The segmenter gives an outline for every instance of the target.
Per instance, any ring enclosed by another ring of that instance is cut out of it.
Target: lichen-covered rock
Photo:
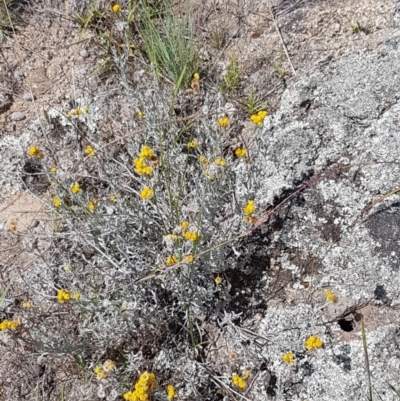
[[[336,60],[325,68],[301,79],[285,91],[278,112],[265,120],[263,131],[258,140],[259,157],[256,163],[259,186],[254,194],[259,214],[268,207],[276,204],[309,180],[328,172],[326,176],[305,189],[291,204],[275,214],[276,221],[264,235],[269,238],[262,247],[265,257],[275,261],[265,264],[265,297],[268,309],[260,323],[254,327],[261,336],[271,339],[261,351],[263,359],[276,376],[276,384],[273,391],[266,386],[259,388],[261,399],[287,399],[294,400],[317,399],[321,401],[369,398],[361,334],[361,320],[363,316],[370,356],[370,366],[374,390],[383,399],[392,400],[388,383],[398,386],[400,345],[397,339],[400,326],[400,313],[396,308],[400,300],[400,192],[395,191],[400,187],[400,76],[398,69],[400,62],[400,37],[395,37],[377,52],[361,51]],[[304,342],[310,334],[321,336],[325,347],[311,352],[304,349]],[[246,197],[246,185],[241,182],[242,169],[249,168],[244,163],[237,168],[239,198]],[[288,366],[280,359],[287,351],[297,356],[295,368]],[[328,289],[338,296],[338,303],[327,302],[323,289]],[[281,277],[279,287],[274,277]]]

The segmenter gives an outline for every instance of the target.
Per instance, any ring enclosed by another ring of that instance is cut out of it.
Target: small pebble
[[[22,98],[24,99],[22,100],[29,101],[33,101],[34,99],[34,98],[33,94],[29,93],[24,93],[26,94],[23,94]]]
[[[11,114],[11,120],[14,121],[21,121],[25,119],[26,117],[24,113],[22,112],[15,112]]]
[[[82,49],[80,52],[80,56],[83,58],[88,58],[89,56],[89,54],[87,50],[86,49]]]

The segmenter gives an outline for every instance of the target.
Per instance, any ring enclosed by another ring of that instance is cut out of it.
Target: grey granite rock
[[[278,111],[266,120],[257,144],[261,155],[254,164],[257,170],[258,186],[254,194],[261,215],[262,211],[277,203],[310,179],[344,165],[354,166],[339,170],[306,189],[275,216],[275,220],[260,233],[269,239],[263,244],[264,259],[260,256],[256,261],[274,259],[274,272],[271,263],[265,262],[265,299],[269,300],[261,323],[255,328],[261,336],[272,339],[260,352],[264,361],[268,361],[268,370],[276,373],[276,386],[273,396],[267,387],[259,388],[261,399],[293,400],[316,399],[320,401],[369,398],[361,336],[360,315],[364,315],[374,392],[384,400],[392,400],[388,382],[399,387],[400,361],[400,314],[397,309],[400,302],[400,194],[395,191],[400,185],[400,37],[395,37],[377,52],[360,51],[336,60],[324,68],[302,78],[285,91]],[[304,342],[309,335],[316,335],[323,339],[326,347],[313,352],[304,349]],[[248,197],[241,173],[249,166],[242,164],[237,169],[238,183],[237,197],[241,199]],[[290,351],[296,355],[295,369],[281,362],[281,355]],[[329,289],[339,296],[336,304],[326,303],[323,289]],[[281,277],[279,293],[274,286],[275,275]]]

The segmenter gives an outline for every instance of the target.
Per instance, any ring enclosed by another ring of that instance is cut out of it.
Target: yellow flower
[[[115,363],[111,360],[109,359],[104,362],[103,367],[106,372],[109,372],[115,369],[116,367]]]
[[[52,166],[50,170],[52,173],[56,173],[57,169],[55,166]]]
[[[249,200],[247,203],[246,207],[243,209],[243,213],[247,216],[251,216],[254,213],[255,209],[254,200]]]
[[[263,122],[263,121],[268,114],[267,111],[263,110],[262,110],[257,113],[252,115],[251,116],[250,118],[252,122],[259,126],[261,126]]]
[[[97,201],[97,199],[93,199],[89,200],[89,201],[87,205],[88,209],[92,212],[94,212],[96,207]]]
[[[118,13],[121,12],[121,8],[119,4],[116,4],[112,6],[112,9],[114,13]]]
[[[200,78],[200,77],[199,73],[194,73],[193,78],[199,80]]]
[[[59,207],[61,206],[61,201],[59,197],[55,196],[53,198],[53,203],[54,207],[58,208]]]
[[[215,283],[218,285],[222,283],[222,278],[218,275],[215,279]]]
[[[18,321],[14,320],[4,320],[4,321],[0,323],[0,329],[1,331],[6,330],[16,330],[19,326],[19,325]]]
[[[75,112],[76,115],[80,115],[84,112],[80,109],[76,109]]]
[[[220,158],[216,158],[214,162],[219,165],[224,166],[226,165],[226,161],[225,160]]]
[[[140,196],[142,199],[149,200],[153,197],[153,193],[154,194],[152,189],[146,186],[140,193]]]
[[[173,234],[168,234],[165,236],[171,239],[171,240],[176,241],[182,238],[178,236]]]
[[[94,368],[94,372],[99,380],[101,380],[107,377],[108,373],[104,371],[102,367],[98,365]]]
[[[168,385],[167,388],[167,399],[170,401],[174,399],[175,398],[177,398],[177,394],[173,385]]]
[[[28,155],[32,157],[41,158],[43,158],[43,154],[40,149],[39,147],[35,146],[31,146],[28,151]]]
[[[59,303],[63,303],[70,300],[70,291],[68,290],[59,289],[57,295],[57,299]]]
[[[201,155],[199,158],[200,163],[204,166],[207,166],[209,163],[205,157],[206,156]]]
[[[239,148],[237,149],[236,149],[234,153],[235,153],[236,157],[245,157],[247,154],[247,149],[245,148]]]
[[[74,294],[74,299],[78,301],[80,298],[80,294],[76,292]]]
[[[9,226],[9,230],[12,231],[16,231],[17,227],[17,226],[16,222],[10,222]]]
[[[183,221],[181,224],[181,228],[183,231],[187,230],[188,226],[189,226],[189,222],[187,221]]]
[[[140,157],[135,159],[134,158],[135,171],[137,174],[142,175],[149,175],[153,173],[153,168],[145,163],[145,159],[144,157]]]
[[[287,353],[282,356],[282,361],[290,365],[294,365],[295,361],[295,355],[292,353]]]
[[[222,117],[218,118],[218,125],[222,128],[226,128],[229,124],[229,118],[227,117]]]
[[[85,154],[89,155],[87,156],[92,156],[92,157],[96,155],[96,153],[92,146],[90,145],[88,145],[85,150]]]
[[[76,194],[81,191],[81,189],[78,183],[77,182],[73,184],[71,188],[71,192],[74,194]]]
[[[325,289],[324,291],[326,298],[328,302],[333,302],[333,303],[337,302],[337,295],[332,292],[329,290]]]
[[[183,235],[187,240],[192,241],[196,241],[200,238],[198,234],[195,232],[188,231],[183,234]]]
[[[32,305],[30,301],[27,301],[22,303],[22,307],[25,309],[30,309]]]
[[[183,262],[187,263],[191,263],[195,260],[194,259],[193,255],[188,255],[183,258]]]
[[[56,181],[55,180],[51,180],[50,183],[53,187],[56,183]]]
[[[323,342],[321,339],[315,336],[310,336],[306,341],[304,344],[305,348],[309,350],[311,350],[322,347],[324,343]]]
[[[143,145],[141,149],[141,151],[139,155],[141,158],[150,159],[153,155],[154,157],[154,150],[147,146],[148,145]]]
[[[110,194],[109,199],[111,202],[116,202],[116,196],[112,195],[111,196]]]
[[[150,392],[156,388],[157,386],[155,375],[146,371],[139,378],[135,385],[135,390],[125,393],[122,397],[127,401],[150,401]]]
[[[67,115],[68,115],[68,117],[72,118],[74,116],[75,112],[75,110],[70,110],[72,111],[69,111]]]
[[[178,263],[178,259],[174,256],[171,256],[167,258],[166,261],[167,266],[168,266]]]
[[[84,106],[82,110],[86,113],[90,112],[89,111],[89,107],[88,106]]]
[[[198,143],[195,141],[192,141],[188,142],[187,146],[190,148],[196,148],[198,147]]]
[[[237,387],[241,389],[242,389],[246,388],[246,384],[245,380],[242,379],[239,375],[235,374],[233,374],[232,379],[233,384]]]
[[[70,272],[71,270],[71,266],[69,265],[65,265],[63,269],[64,269],[65,272]]]
[[[144,113],[143,112],[139,110],[137,113],[138,118],[141,119],[144,117]]]

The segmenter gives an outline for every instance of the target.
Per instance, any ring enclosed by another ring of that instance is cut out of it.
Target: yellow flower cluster
[[[234,151],[236,157],[245,157],[247,154],[247,149],[245,148],[239,148],[235,150],[235,153]]]
[[[114,195],[110,195],[109,198],[110,201],[112,202],[116,202],[116,196]]]
[[[69,111],[67,115],[71,118],[75,116],[79,116],[83,114],[83,113],[87,113],[89,110],[88,106],[85,106],[81,109],[73,109]]]
[[[199,237],[198,233],[190,231],[188,231],[183,234],[183,235],[187,240],[192,241],[196,241],[200,239],[200,235]]]
[[[116,367],[115,363],[111,360],[106,360],[103,365],[104,366],[99,365],[94,368],[94,370],[93,370],[99,380],[101,380],[107,377],[109,373],[110,372],[116,368]]]
[[[187,229],[189,226],[189,222],[187,221],[183,221],[181,224],[181,228],[183,231],[187,230]]]
[[[304,347],[309,350],[311,350],[322,347],[324,343],[323,342],[321,339],[315,336],[310,336],[306,341],[304,344]]]
[[[224,159],[220,158],[216,158],[214,161],[215,163],[219,165],[224,166],[226,165],[226,161]]]
[[[144,113],[143,112],[139,110],[137,113],[138,118],[141,119],[144,117]]]
[[[189,148],[196,148],[198,147],[198,143],[195,141],[190,141],[190,143],[189,141],[187,145],[188,147]]]
[[[0,329],[1,331],[6,330],[16,330],[19,326],[19,325],[18,321],[14,320],[4,320],[4,321],[0,323]]]
[[[61,199],[59,197],[55,196],[53,198],[53,203],[54,207],[58,208],[59,207],[61,206]]]
[[[63,303],[71,300],[71,292],[68,290],[59,289],[57,293],[57,299],[59,303]],[[73,296],[75,300],[79,300],[80,298],[80,294],[75,292]]]
[[[16,222],[12,222],[14,221],[10,222],[9,226],[9,230],[12,231],[16,231],[17,227],[17,226]]]
[[[172,401],[175,398],[177,398],[177,394],[173,385],[168,385],[167,388],[167,397],[168,401]]]
[[[134,159],[133,164],[134,162],[135,168],[135,172],[140,175],[151,175],[153,172],[153,167],[149,166],[146,162],[147,161],[151,161],[155,158],[154,151],[154,150],[149,147],[145,145],[142,148],[138,158]]]
[[[153,173],[153,169],[152,167],[147,165],[144,158],[141,157],[139,158],[134,159],[135,171],[137,174],[142,175],[150,175]]]
[[[178,259],[173,255],[169,257],[167,257],[165,263],[166,261],[167,266],[168,266],[178,263]]]
[[[282,361],[290,365],[294,365],[295,361],[295,355],[292,353],[287,353],[282,356]]]
[[[81,190],[81,189],[78,183],[76,181],[71,187],[71,192],[74,194],[76,194],[80,192]]]
[[[262,126],[263,121],[268,114],[267,111],[263,110],[262,110],[257,113],[252,115],[251,116],[250,118],[253,123],[259,126]]]
[[[205,156],[201,155],[199,158],[200,163],[204,166],[207,166],[209,163],[206,158]]]
[[[97,199],[93,199],[89,200],[89,201],[87,205],[87,209],[88,208],[90,212],[94,212],[96,207],[97,201],[98,203]]]
[[[221,284],[222,280],[222,279],[219,275],[215,278],[215,282],[217,285]]]
[[[53,172],[53,174],[56,173],[57,169],[55,166],[54,166],[52,166],[50,170],[52,174]]]
[[[59,303],[63,303],[70,300],[70,291],[68,290],[59,289],[57,293],[57,299]]]
[[[251,224],[258,220],[256,218],[252,216],[255,210],[255,204],[254,200],[249,200],[243,210],[243,212],[245,216],[244,221],[247,224]]]
[[[154,194],[152,189],[146,186],[140,193],[140,196],[142,199],[149,200],[153,197],[153,193]]]
[[[247,216],[249,216],[253,214],[255,210],[255,207],[254,200],[249,200],[247,203],[246,207],[243,210],[244,214]]]
[[[237,387],[240,389],[245,389],[247,384],[246,385],[246,381],[243,378],[236,374],[233,374],[232,379],[232,383]]]
[[[125,393],[122,397],[127,401],[150,401],[150,392],[156,388],[157,386],[155,375],[146,371],[139,377],[139,379],[135,385],[135,390]]]
[[[28,151],[28,155],[32,157],[41,158],[43,158],[43,154],[40,148],[36,146],[31,146]]]
[[[92,157],[96,155],[96,153],[92,146],[88,145],[85,150],[85,154],[87,154],[87,155]]]
[[[143,145],[140,153],[139,156],[143,158],[148,159],[153,156],[154,156],[154,150],[149,147],[145,145],[144,146]]]
[[[324,291],[326,298],[328,302],[333,302],[333,303],[337,302],[337,295],[332,292],[329,290],[325,289]]]
[[[226,128],[229,124],[229,117],[225,116],[226,117],[222,117],[218,118],[217,122],[219,126],[219,127],[224,128]]]

